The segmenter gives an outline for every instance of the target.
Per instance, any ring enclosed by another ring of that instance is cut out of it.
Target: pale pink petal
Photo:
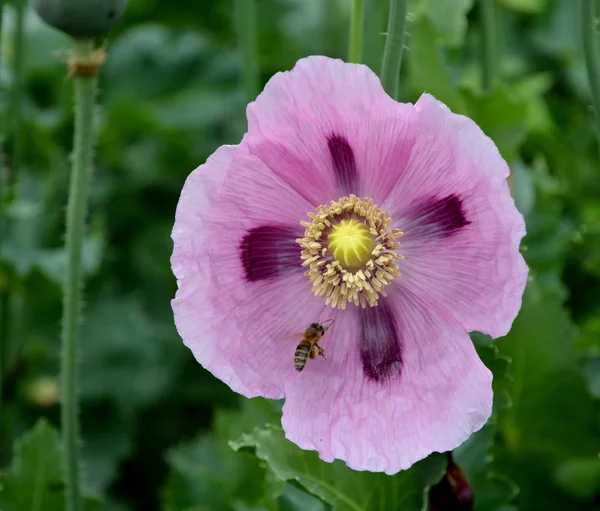
[[[512,199],[506,181],[509,170],[492,141],[468,118],[451,113],[447,107],[428,95],[423,95],[416,105],[418,121],[416,139],[408,165],[384,203],[384,209],[391,210],[395,225],[404,231],[400,251],[406,258],[399,264],[402,275],[398,280],[399,285],[408,282],[449,310],[465,329],[481,331],[495,337],[507,334],[521,306],[521,299],[528,275],[528,269],[519,251],[519,244],[525,233],[525,224]]]
[[[493,395],[491,386],[492,374],[481,362],[469,337],[460,326],[443,317],[443,311],[437,311],[434,306],[403,290],[396,291],[385,300],[393,310],[401,342],[402,360],[400,373],[378,381],[366,377],[358,345],[359,328],[356,309],[352,309],[353,321],[349,321],[347,313],[338,324],[334,324],[321,344],[328,359],[318,365],[309,363],[304,372],[293,376],[286,381],[282,423],[288,439],[305,449],[317,451],[323,460],[343,459],[352,469],[384,472],[393,474],[410,466],[435,451],[443,452],[454,449],[485,424],[491,413]]]
[[[304,275],[295,238],[303,233],[299,223],[304,218],[308,205],[256,159],[237,146],[223,146],[187,178],[178,207],[173,232],[174,248],[171,263],[178,282],[178,291],[172,303],[177,328],[184,341],[201,364],[236,391],[248,396],[281,397],[285,373],[293,370],[293,354],[301,333],[316,319],[323,305],[313,298],[310,284]],[[240,245],[249,231],[267,228],[265,241],[257,240],[259,255],[267,255],[272,250],[274,259],[265,258],[264,263],[253,261],[254,280],[250,281],[241,256]],[[269,246],[272,239],[286,246]],[[280,239],[289,232],[289,241]]]
[[[351,193],[383,198],[407,163],[414,140],[414,105],[397,103],[385,93],[377,76],[367,67],[324,57],[310,57],[300,60],[292,70],[274,75],[255,102],[248,106],[249,133],[245,140],[249,152],[256,155],[303,197],[315,206]]]
[[[478,330],[496,336],[506,333],[519,309],[528,272],[518,247],[526,229],[507,188],[508,168],[493,144],[470,119],[451,114],[445,106],[426,94],[414,106],[395,102],[385,94],[376,75],[365,67],[323,57],[301,59],[291,71],[274,75],[256,101],[248,106],[249,131],[239,146],[224,146],[186,180],[176,214],[172,267],[178,281],[178,292],[172,303],[178,331],[198,361],[235,391],[250,397],[286,398],[282,422],[288,438],[304,449],[316,449],[324,460],[343,459],[353,469],[396,473],[433,452],[453,450],[489,419],[492,403],[491,374],[480,361],[466,330]],[[313,295],[295,239],[304,233],[300,222],[317,206],[350,194],[370,197],[393,217],[393,227],[402,228],[400,274],[392,283],[377,308],[333,310]],[[320,343],[327,358],[311,359],[301,373],[294,371],[294,352],[303,332],[312,322],[334,319],[334,323]]]

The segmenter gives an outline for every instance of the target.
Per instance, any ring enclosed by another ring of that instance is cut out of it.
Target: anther
[[[305,228],[305,237],[297,240],[302,249],[303,265],[308,267],[306,273],[313,285],[313,293],[326,298],[326,304],[342,309],[351,302],[364,308],[368,305],[375,306],[380,295],[386,296],[385,288],[400,274],[396,261],[404,258],[395,251],[401,245],[396,241],[403,233],[398,229],[387,230],[392,219],[375,205],[371,198],[361,199],[352,195],[318,207],[315,213],[309,211],[308,216],[312,222],[300,222]]]

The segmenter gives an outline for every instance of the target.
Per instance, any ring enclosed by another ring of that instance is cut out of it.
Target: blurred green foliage
[[[178,196],[186,176],[221,144],[237,142],[245,130],[245,103],[232,9],[230,0],[175,1],[132,0],[122,22],[108,37],[108,59],[101,76],[97,153],[85,253],[86,296],[81,363],[84,489],[89,498],[101,497],[100,510],[232,511],[421,509],[426,488],[442,475],[436,456],[394,477],[349,471],[340,461],[329,465],[287,443],[279,427],[280,405],[259,399],[242,400],[198,365],[175,333],[169,301],[177,288],[169,266],[171,228]],[[432,93],[457,112],[471,116],[496,143],[513,170],[511,185],[518,206],[526,218],[528,230],[522,249],[532,273],[521,311],[510,334],[494,343],[484,335],[472,335],[483,361],[494,371],[496,396],[493,419],[453,454],[474,487],[477,511],[600,510],[600,160],[591,117],[589,91],[579,45],[577,3],[565,0],[496,0],[498,43],[497,79],[491,96],[481,92],[481,17],[474,0],[412,0],[409,9],[409,35],[401,82],[401,101],[415,101],[424,90]],[[26,9],[20,123],[7,123],[15,58],[15,1],[5,9],[0,76],[4,154],[1,178],[10,186],[3,203],[0,254],[0,297],[3,399],[0,415],[0,510],[61,509],[62,479],[59,469],[57,383],[61,277],[65,263],[62,247],[72,125],[70,84],[65,80],[64,53],[70,42]],[[349,4],[347,0],[258,0],[261,82],[310,53],[346,58]],[[379,72],[387,13],[387,2],[366,1],[364,62]],[[25,149],[17,166],[12,151],[17,126]]]
[[[44,509],[44,511],[59,511],[64,508],[64,493],[65,489],[62,471],[62,454],[57,433],[43,418],[27,433],[16,443],[12,470],[0,475],[0,503],[2,511],[16,511],[32,509]],[[96,511],[101,503],[96,499],[85,499],[83,505],[84,511]]]

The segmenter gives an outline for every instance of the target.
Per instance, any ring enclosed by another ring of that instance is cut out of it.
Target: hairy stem
[[[364,21],[364,0],[353,0],[350,27],[349,56],[349,62],[360,63],[362,59],[362,50]]]
[[[256,0],[235,0],[235,24],[240,48],[242,56],[242,70],[244,87],[248,101],[253,101],[259,93],[259,65],[258,44],[257,15]]]
[[[495,77],[496,61],[496,25],[494,0],[480,0],[481,23],[482,39],[481,41],[482,45],[481,62],[482,68],[482,82],[484,93],[489,94],[493,89]]]
[[[66,222],[66,252],[67,262],[64,286],[62,332],[61,377],[61,392],[62,406],[61,410],[62,436],[65,464],[66,488],[67,511],[79,511],[81,507],[79,476],[79,435],[77,386],[78,382],[78,349],[80,333],[80,325],[82,282],[82,246],[84,235],[86,210],[93,155],[93,123],[96,77],[74,75],[75,101],[75,115],[74,144]],[[84,61],[90,58],[93,50],[93,40],[74,40],[73,51],[73,60]]]
[[[598,35],[596,31],[597,20],[596,17],[596,0],[581,0],[581,31],[582,43],[587,73],[591,91],[596,120],[597,134],[600,141],[600,51],[598,45]]]
[[[3,116],[0,120],[0,252],[2,248],[4,237],[4,201],[5,187],[4,185],[5,173],[4,163],[5,157],[4,153],[5,123]],[[5,291],[0,288],[0,417],[2,416],[4,399],[3,382],[4,384],[5,344],[6,340],[4,334],[6,314],[4,310],[5,296]],[[2,55],[3,16],[4,10],[4,0],[0,0],[0,70],[3,66]],[[5,97],[0,97],[0,103],[3,109],[5,106]],[[3,427],[0,423],[0,435],[3,435]],[[2,96],[4,96],[4,91],[1,89]]]
[[[390,5],[387,34],[384,50],[381,74],[381,81],[383,86],[386,91],[392,98],[397,99],[398,95],[400,72],[404,47],[406,27],[407,0],[390,0]]]

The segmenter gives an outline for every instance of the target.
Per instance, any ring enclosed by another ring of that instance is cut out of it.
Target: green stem
[[[4,182],[5,171],[4,164],[4,159],[5,121],[3,115],[0,119],[0,255],[4,237],[4,193],[5,189]],[[6,341],[4,334],[5,325],[4,298],[5,292],[0,289],[0,418],[3,414],[4,392],[3,382],[4,384],[4,370],[5,358],[4,354]],[[3,66],[2,44],[4,4],[4,0],[0,0],[0,70]],[[4,90],[0,89],[1,96],[0,101],[3,109],[5,106]],[[0,434],[4,433],[2,425],[0,422]]]
[[[362,51],[364,22],[364,0],[353,0],[353,4],[351,16],[350,29],[349,54],[349,62],[358,63],[362,62]]]
[[[82,263],[82,245],[84,236],[86,208],[93,155],[93,121],[96,81],[95,77],[74,76],[75,100],[74,146],[66,220],[66,253],[67,261],[63,305],[61,374],[62,378],[61,387],[62,406],[61,411],[62,435],[65,464],[67,511],[80,511],[79,464],[79,436],[77,387],[78,379],[78,348],[79,340],[82,285],[81,267]],[[74,40],[73,49],[73,58],[77,60],[87,60],[93,50],[93,39]]]
[[[484,92],[488,94],[492,92],[495,78],[496,60],[496,32],[495,11],[494,0],[480,0],[481,25],[482,37],[481,41],[482,45],[481,61],[482,65],[482,83]]]
[[[392,98],[397,99],[398,95],[399,82],[406,27],[407,0],[390,0],[390,8],[388,22],[387,35],[384,50],[381,74],[381,81],[383,86],[386,91]]]
[[[581,0],[581,30],[583,50],[595,113],[597,129],[597,134],[600,140],[600,51],[598,47],[598,36],[596,30],[597,19],[596,18],[596,0]]]
[[[238,40],[242,56],[242,68],[244,87],[248,101],[253,101],[257,96],[259,92],[259,68],[257,18],[256,0],[235,0],[235,22]]]

